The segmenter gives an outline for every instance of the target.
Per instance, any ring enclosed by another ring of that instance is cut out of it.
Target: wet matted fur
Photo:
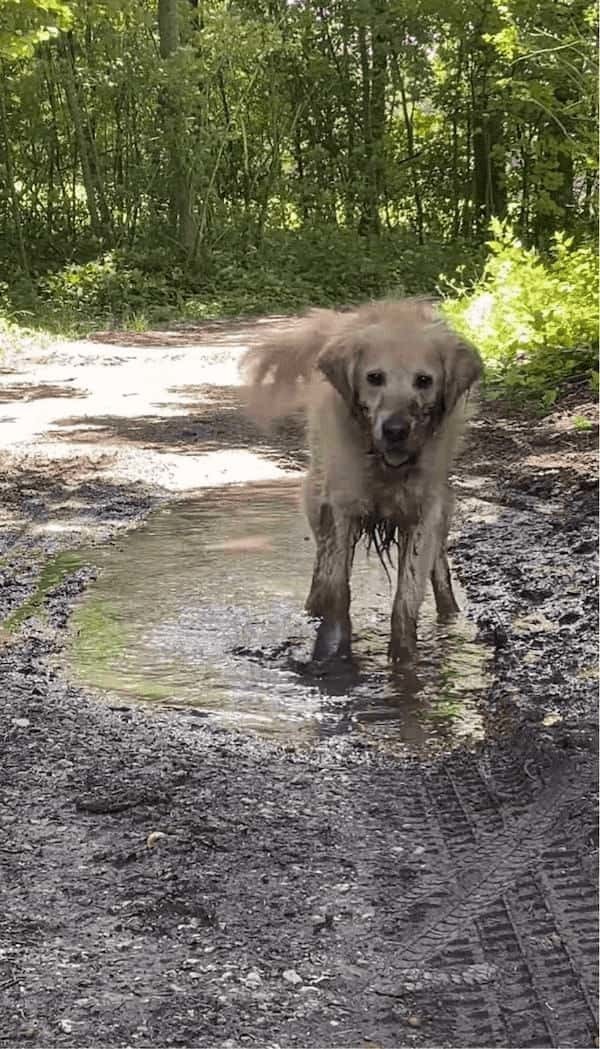
[[[479,353],[449,328],[432,304],[421,300],[380,301],[350,311],[316,310],[247,353],[242,362],[251,414],[265,422],[304,410],[308,420],[310,465],[304,486],[304,505],[317,547],[312,584],[306,607],[320,621],[314,653],[315,660],[349,656],[351,639],[350,606],[350,577],[355,546],[362,536],[372,543],[382,559],[396,546],[398,582],[393,604],[389,656],[400,661],[415,651],[417,617],[429,578],[432,583],[439,615],[446,616],[457,610],[446,553],[446,540],[453,507],[448,475],[463,430],[468,392],[482,374]]]

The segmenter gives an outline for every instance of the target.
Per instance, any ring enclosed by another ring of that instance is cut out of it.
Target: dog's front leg
[[[318,525],[315,534],[317,550],[311,588],[306,607],[308,614],[320,619],[312,660],[322,661],[334,658],[349,659],[351,650],[350,592],[350,572],[352,564],[356,533],[352,519],[338,512],[329,503],[323,503],[320,509]]]
[[[388,653],[389,658],[395,662],[406,661],[414,656],[416,648],[418,613],[423,600],[428,579],[432,570],[438,543],[437,514],[429,513],[418,523],[399,536],[398,565],[398,583],[392,611],[391,635]]]

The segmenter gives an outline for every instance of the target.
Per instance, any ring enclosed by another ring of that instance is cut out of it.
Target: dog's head
[[[373,449],[389,468],[399,468],[417,461],[428,439],[480,375],[482,367],[478,352],[452,331],[428,303],[410,302],[385,303],[363,308],[354,314],[326,344],[318,357],[317,366],[345,401],[350,411],[358,417],[369,431]]]

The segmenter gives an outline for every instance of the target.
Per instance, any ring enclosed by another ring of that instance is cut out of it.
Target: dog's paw
[[[348,661],[351,657],[351,631],[349,622],[332,621],[323,620],[319,626],[312,656],[313,663],[323,663],[334,660]]]
[[[412,663],[415,660],[417,652],[416,638],[407,638],[405,637],[397,638],[391,637],[388,648],[388,660],[393,663],[399,665],[404,665]]]

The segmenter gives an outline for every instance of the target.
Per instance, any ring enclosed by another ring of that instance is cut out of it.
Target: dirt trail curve
[[[489,687],[480,703],[486,739],[429,759],[350,735],[303,746],[210,728],[205,722],[98,700],[68,679],[63,657],[72,607],[89,582],[90,570],[75,567],[41,586],[49,557],[85,542],[109,543],[166,500],[221,483],[284,478],[303,465],[302,436],[290,428],[266,439],[249,428],[239,409],[236,369],[238,355],[271,321],[127,336],[112,334],[76,343],[37,347],[3,360],[0,378],[0,614],[5,621],[0,650],[0,1045],[52,1047],[425,1046],[592,1047],[597,1045],[596,774],[595,744],[597,420],[581,389],[543,422],[484,408],[455,473],[459,504],[451,555],[467,595],[467,612],[494,654]]]

